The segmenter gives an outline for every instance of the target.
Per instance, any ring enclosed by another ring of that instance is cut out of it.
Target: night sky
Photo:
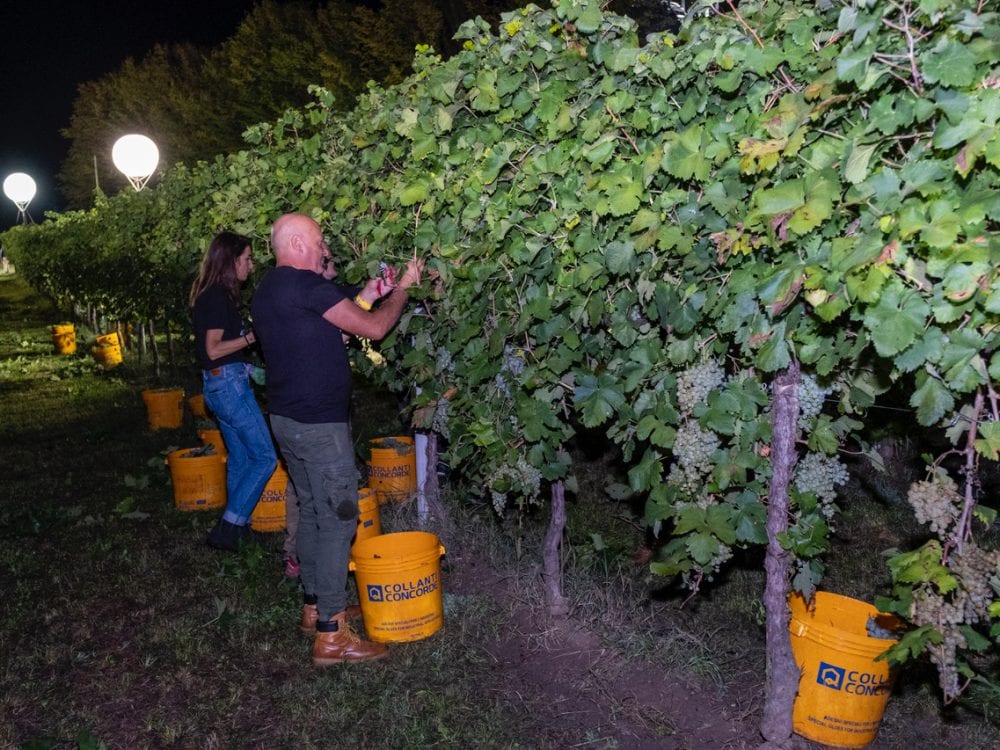
[[[0,63],[0,182],[12,172],[27,172],[39,186],[28,211],[36,222],[43,220],[45,211],[64,209],[64,201],[57,187],[57,172],[70,144],[58,131],[68,126],[78,85],[116,70],[128,56],[139,60],[157,43],[191,42],[203,46],[212,46],[232,35],[253,4],[253,0],[1,0],[0,5]],[[0,232],[16,222],[17,208],[0,191]]]

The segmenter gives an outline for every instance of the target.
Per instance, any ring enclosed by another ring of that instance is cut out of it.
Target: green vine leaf
[[[959,88],[971,85],[975,79],[975,72],[977,68],[977,61],[974,55],[967,46],[956,41],[952,40],[926,55],[922,62],[921,72],[928,83],[940,83],[945,86]]]
[[[585,427],[595,427],[602,424],[613,416],[625,403],[624,397],[620,392],[614,379],[607,375],[594,376],[590,375],[584,375],[579,378],[576,386],[574,399],[576,407],[580,409]]]
[[[916,415],[919,423],[923,425],[930,425],[935,424],[954,408],[954,398],[945,385],[936,377],[928,375],[925,371],[917,374],[918,387],[911,396],[909,403],[917,410]]]
[[[881,357],[892,357],[910,346],[924,327],[930,310],[928,304],[918,295],[905,292],[897,283],[885,291],[876,305],[867,311],[864,321],[876,350]]]

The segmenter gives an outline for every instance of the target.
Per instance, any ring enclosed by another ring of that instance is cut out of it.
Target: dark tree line
[[[191,163],[243,148],[243,130],[255,123],[275,120],[285,109],[300,107],[309,100],[308,85],[316,83],[332,91],[346,110],[370,80],[383,84],[396,83],[408,75],[416,44],[428,44],[446,57],[457,49],[452,37],[461,23],[478,15],[495,23],[501,13],[525,4],[525,0],[384,0],[375,8],[346,1],[260,0],[231,37],[213,49],[203,49],[187,44],[157,45],[142,60],[127,59],[117,71],[79,86],[69,125],[61,133],[72,142],[58,179],[70,208],[90,207],[97,188],[106,193],[116,192],[127,184],[111,163],[111,147],[122,134],[139,131],[150,136],[159,146],[162,164]],[[639,21],[641,34],[669,27],[676,17],[674,4],[660,0],[617,0],[609,5]]]

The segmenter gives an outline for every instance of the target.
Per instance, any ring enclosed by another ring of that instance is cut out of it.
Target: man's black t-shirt
[[[196,300],[192,312],[196,351],[203,368],[208,369],[227,364],[246,361],[246,351],[242,349],[215,360],[211,360],[206,351],[205,341],[207,331],[213,329],[223,329],[222,340],[238,339],[244,333],[243,322],[236,304],[229,295],[228,291],[221,285],[213,285],[201,293]]]
[[[351,290],[329,281],[311,271],[279,266],[268,272],[254,294],[251,306],[255,330],[262,347],[267,372],[266,383],[269,412],[305,423],[348,422],[351,392],[351,375],[348,357],[341,330],[322,317],[327,310],[345,299],[350,300]]]

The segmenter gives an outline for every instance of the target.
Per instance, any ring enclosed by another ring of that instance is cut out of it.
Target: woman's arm
[[[205,344],[206,353],[211,360],[217,360],[248,347],[255,342],[255,335],[253,331],[233,339],[223,340],[223,329],[208,329],[206,333]]]

